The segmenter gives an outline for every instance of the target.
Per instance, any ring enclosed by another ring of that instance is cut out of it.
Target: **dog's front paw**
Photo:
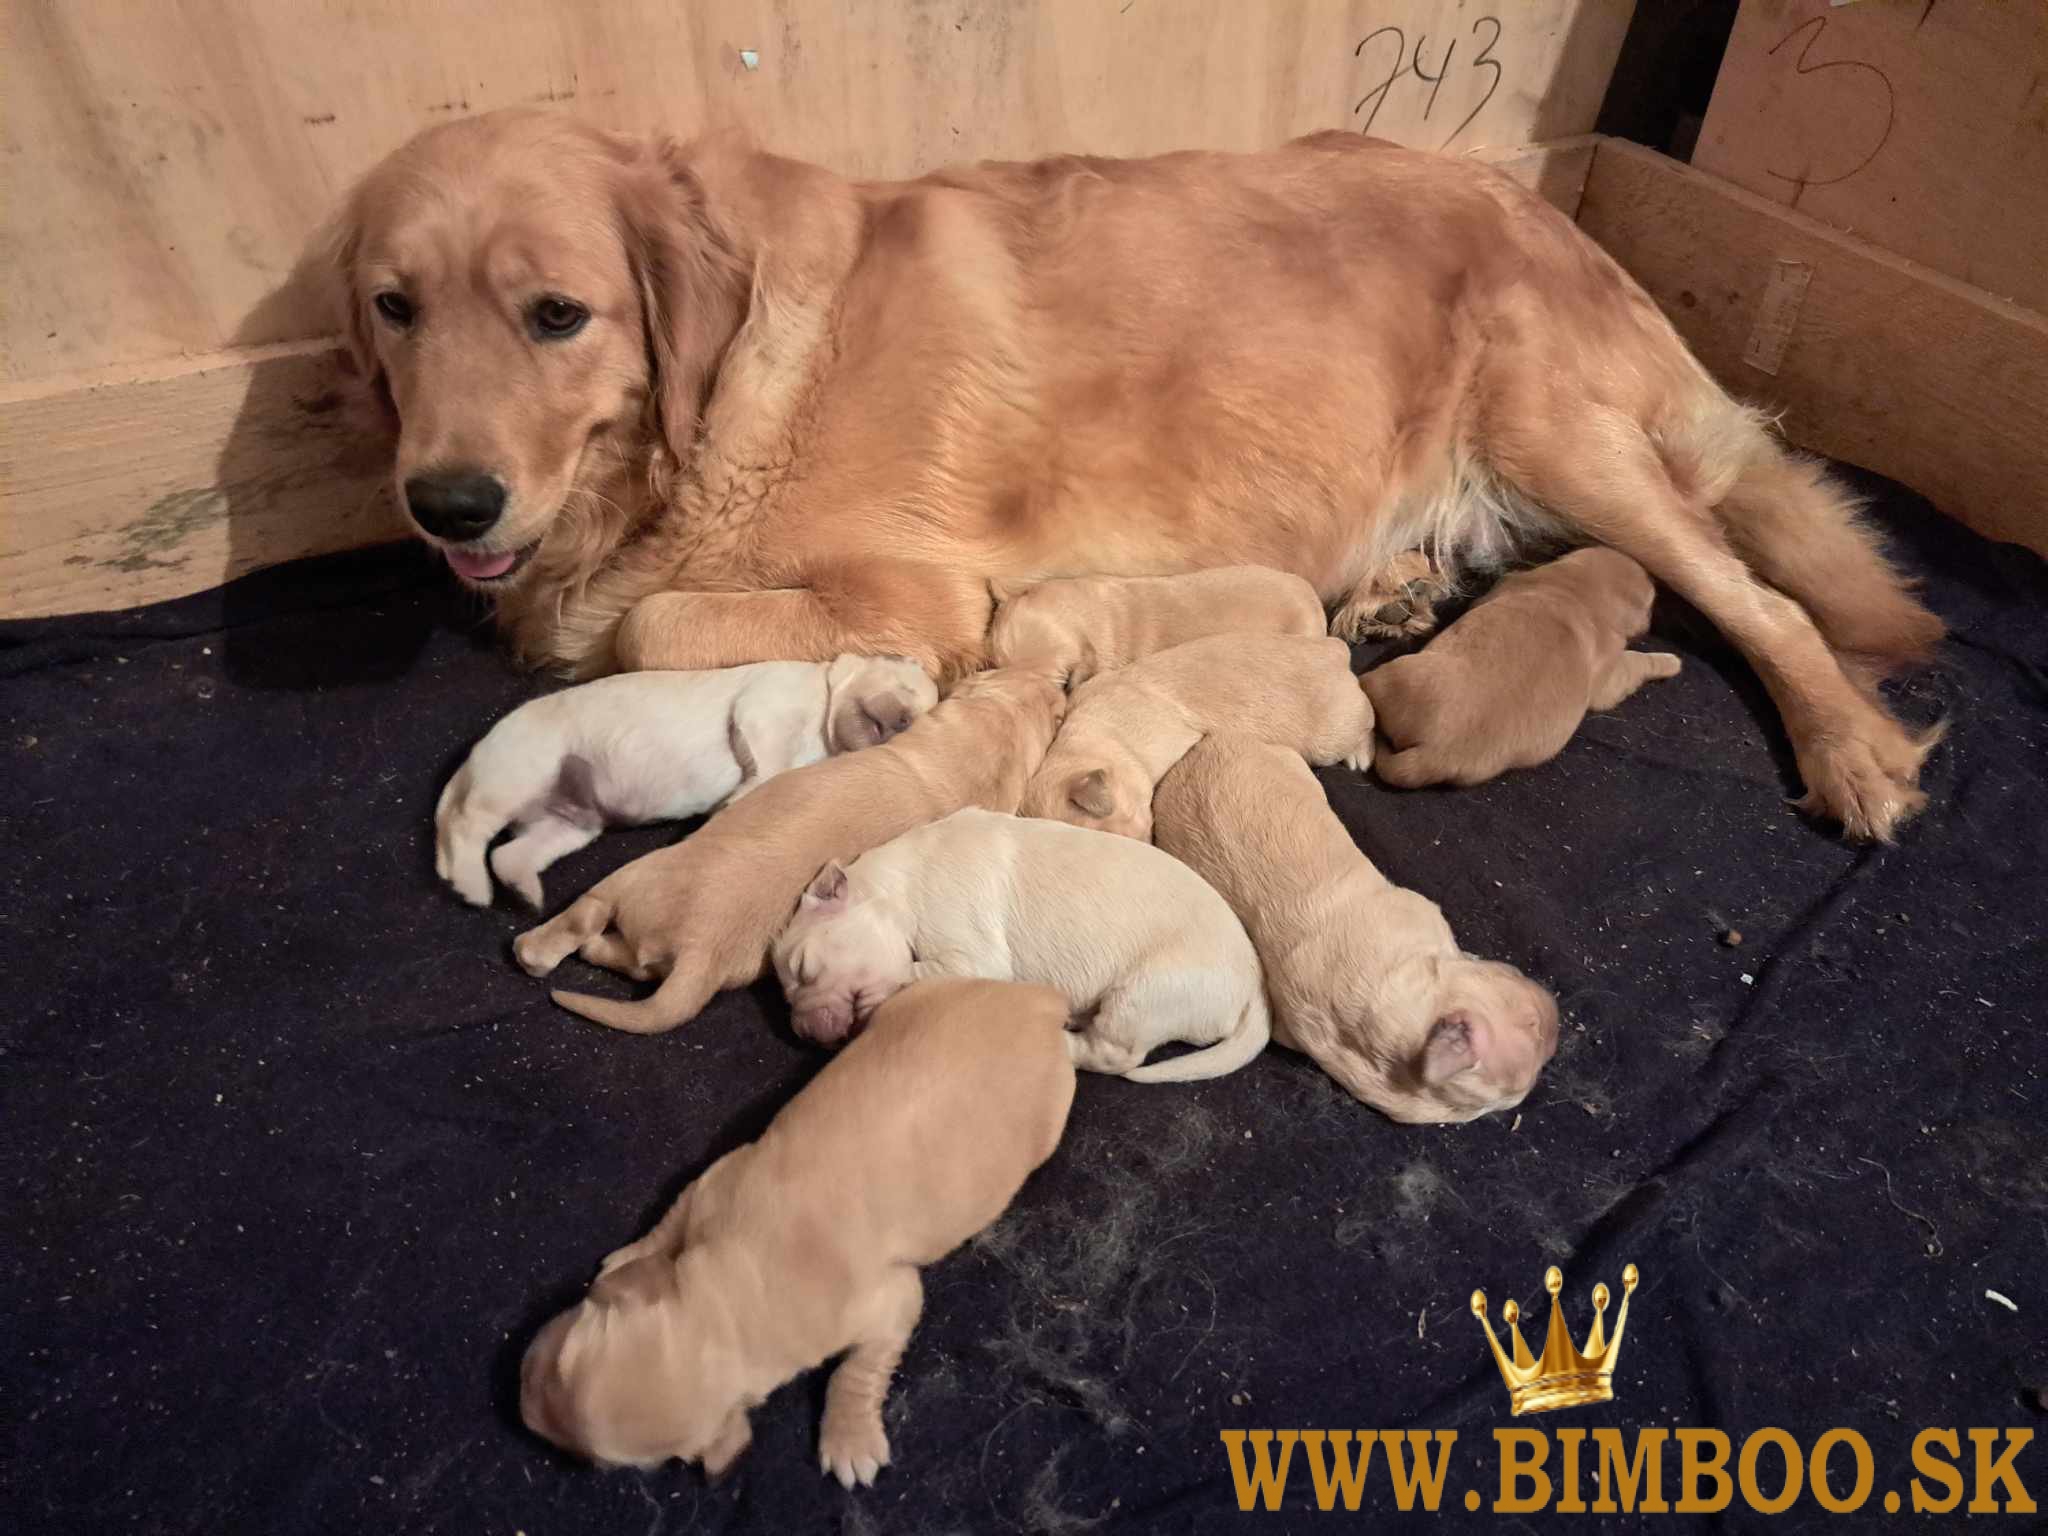
[[[823,1472],[834,1477],[846,1488],[872,1486],[879,1472],[891,1460],[889,1443],[878,1411],[835,1413],[828,1408],[820,1434],[820,1465]]]

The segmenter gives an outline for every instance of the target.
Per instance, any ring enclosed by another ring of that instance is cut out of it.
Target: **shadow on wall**
[[[235,683],[261,688],[319,688],[395,677],[410,668],[434,627],[437,603],[397,602],[375,645],[314,652],[271,645],[269,620],[283,614],[361,601],[380,592],[414,588],[434,575],[430,561],[405,554],[406,526],[393,500],[389,476],[395,440],[389,424],[349,367],[345,351],[315,342],[276,345],[277,335],[326,331],[325,271],[317,253],[309,252],[237,329],[235,344],[264,346],[272,354],[251,366],[245,396],[219,456],[212,493],[223,499],[230,572],[249,572],[223,592],[225,666]]]

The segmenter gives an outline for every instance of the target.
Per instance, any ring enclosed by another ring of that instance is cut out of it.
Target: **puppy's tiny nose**
[[[872,702],[866,711],[880,730],[882,740],[886,741],[907,729],[914,719],[914,713],[910,702],[897,695],[890,694]]]
[[[443,470],[408,477],[403,488],[411,516],[426,532],[451,541],[466,541],[482,536],[501,518],[506,500],[506,488],[494,475],[470,470]]]

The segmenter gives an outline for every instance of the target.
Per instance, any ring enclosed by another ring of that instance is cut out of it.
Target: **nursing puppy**
[[[1561,751],[1589,710],[1612,709],[1650,679],[1674,677],[1681,667],[1675,654],[1629,652],[1627,643],[1647,630],[1655,586],[1640,566],[1621,553],[1594,546],[1507,578],[1423,651],[1385,664],[1364,676],[1363,685],[1375,708],[1379,734],[1396,750],[1379,752],[1374,771],[1388,784],[1404,787],[1441,783],[1474,786],[1509,770],[1544,763]]]
[[[1357,849],[1299,755],[1243,736],[1212,736],[1190,751],[1160,784],[1155,804],[1157,842],[1219,890],[1246,926],[1264,967],[1275,1041],[1309,1055],[1354,1096],[1400,1122],[1463,1122],[1520,1103],[1555,1048],[1559,1022],[1550,995],[1511,966],[1462,953],[1437,906],[1417,893],[1390,884]]]
[[[541,871],[595,839],[605,827],[696,817],[778,775],[837,753],[879,744],[900,733],[936,703],[936,685],[908,659],[843,655],[827,663],[771,662],[700,672],[650,672],[610,677],[535,699],[504,716],[480,741],[443,791],[436,814],[436,872],[473,905],[489,905],[492,892],[484,851],[504,827],[517,822],[519,834],[489,854],[489,870],[535,908],[542,904]]]
[[[1348,646],[1337,638],[1232,634],[1189,642],[1093,679],[1075,691],[1067,722],[1025,792],[1020,812],[1146,840],[1151,836],[1153,789],[1167,770],[1206,733],[1237,730],[1291,749],[1319,766],[1340,763],[1362,769],[1371,763],[1373,710],[1351,669]]]
[[[521,935],[513,947],[520,964],[532,975],[546,975],[571,953],[638,979],[666,978],[652,997],[630,1002],[555,990],[553,1000],[573,1012],[617,1029],[640,1033],[666,1031],[695,1016],[718,990],[748,984],[760,975],[771,943],[817,870],[832,859],[849,860],[897,835],[969,805],[1012,811],[1063,716],[1067,697],[1052,674],[1006,668],[974,675],[895,739],[872,749],[833,757],[779,776],[716,815],[692,837],[625,865],[552,920]]]
[[[968,976],[1038,983],[1056,988],[1085,1024],[1069,1037],[1076,1066],[1144,1082],[1190,1081],[1223,1075],[1256,1057],[1271,1033],[1257,958],[1242,927],[1222,898],[1183,864],[1145,844],[1063,824],[968,809],[895,838],[844,867],[829,863],[812,883],[771,954],[801,1036],[835,1045],[863,1024],[876,1006],[917,977]],[[1150,1066],[1140,1065],[1154,1048],[1174,1041],[1203,1048]]]
[[[651,1233],[608,1257],[586,1300],[550,1321],[531,1344],[522,1365],[521,1414],[528,1427],[555,1444],[604,1464],[653,1467],[673,1456],[702,1463],[707,1474],[720,1475],[749,1445],[748,1410],[796,1375],[844,1352],[828,1383],[820,1431],[819,1464],[844,1485],[870,1484],[891,1456],[881,1411],[891,1378],[924,1305],[919,1267],[933,1263],[995,1221],[1060,1140],[1076,1085],[1065,1042],[1066,1002],[1051,989],[984,981],[938,980],[911,986],[881,1007],[868,1030],[829,1063],[777,1116],[760,1139],[723,1157],[687,1188]]]
[[[1013,665],[1028,661],[1055,666],[1073,687],[1104,671],[1117,669],[1159,651],[1212,635],[1257,632],[1311,636],[1325,633],[1324,611],[1313,586],[1298,576],[1259,566],[1232,566],[1173,576],[1073,578],[1048,581],[1001,601],[991,627],[988,647],[996,665]]]

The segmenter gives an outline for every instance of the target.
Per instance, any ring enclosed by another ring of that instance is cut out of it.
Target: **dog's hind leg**
[[[539,909],[543,904],[543,891],[539,875],[554,862],[588,845],[603,831],[602,823],[575,821],[545,813],[524,826],[514,838],[491,851],[489,862],[492,872],[530,906]]]
[[[466,761],[448,782],[436,807],[436,874],[472,905],[488,907],[492,900],[492,885],[484,856],[489,843],[510,819],[510,812],[487,803],[475,793],[470,764]]]
[[[1587,706],[1590,711],[1606,711],[1616,707],[1649,681],[1677,676],[1681,668],[1680,658],[1670,653],[1623,651],[1594,682]]]
[[[1794,600],[1760,579],[1735,553],[1714,517],[1714,503],[1742,463],[1722,464],[1719,474],[1673,473],[1688,468],[1628,414],[1575,401],[1546,414],[1524,437],[1512,477],[1518,487],[1567,523],[1638,561],[1650,574],[1699,608],[1739,648],[1769,690],[1784,720],[1807,791],[1801,807],[1839,822],[1851,837],[1890,841],[1898,825],[1925,804],[1916,777],[1932,737],[1917,740],[1845,672],[1810,614]],[[1722,398],[1712,408],[1739,414],[1739,408]],[[1734,454],[1751,447],[1731,431]],[[1828,571],[1815,571],[1811,579],[1825,582]]]
[[[514,942],[515,956],[523,969],[533,976],[547,976],[567,957],[608,926],[613,914],[613,903],[594,888],[553,919],[518,936]]]
[[[612,931],[605,931],[591,935],[580,944],[577,951],[581,958],[592,964],[621,973],[634,980],[644,982],[656,979],[658,974],[654,969],[641,963],[636,952],[628,945],[622,935]]]

